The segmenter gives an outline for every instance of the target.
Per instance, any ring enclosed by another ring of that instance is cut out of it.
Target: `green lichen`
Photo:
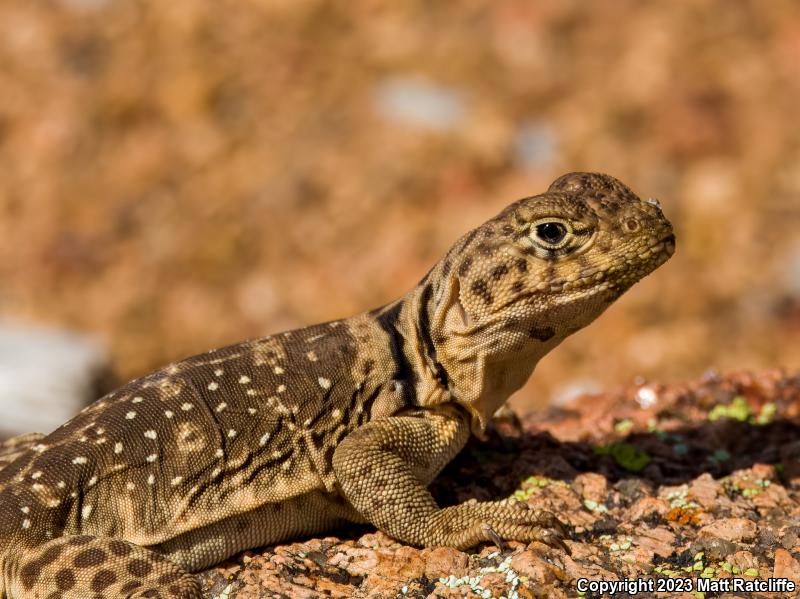
[[[721,404],[715,405],[709,413],[707,418],[712,422],[724,417],[734,419],[743,422],[748,421],[752,415],[752,412],[744,397],[740,396],[735,396],[729,405]]]
[[[512,497],[524,502],[532,496],[537,494],[541,489],[552,485],[569,486],[566,482],[545,477],[535,476],[531,476],[521,481],[520,486],[513,494]]]
[[[721,418],[725,417],[737,420],[741,422],[747,422],[754,425],[766,425],[773,421],[777,411],[777,405],[772,402],[765,403],[761,408],[758,414],[754,414],[746,400],[743,396],[735,396],[729,404],[718,404],[714,406],[707,416],[710,421],[715,421]]]
[[[620,433],[624,433],[628,431],[632,428],[634,423],[631,419],[627,418],[617,422],[614,426],[615,431]]]

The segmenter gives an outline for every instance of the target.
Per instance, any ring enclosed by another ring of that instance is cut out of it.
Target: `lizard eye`
[[[536,236],[545,243],[555,245],[562,241],[567,234],[567,230],[563,223],[552,221],[538,224],[535,228]]]

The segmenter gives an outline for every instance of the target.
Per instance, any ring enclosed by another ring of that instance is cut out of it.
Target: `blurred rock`
[[[602,386],[598,381],[588,379],[584,380],[575,380],[563,386],[556,387],[552,393],[547,404],[555,406],[566,406],[577,399],[585,395],[592,395],[601,392]]]
[[[518,163],[524,168],[533,170],[551,168],[557,158],[558,150],[558,142],[557,133],[553,127],[547,124],[539,123],[523,124],[515,133],[514,145],[515,157]]]
[[[464,121],[467,111],[467,104],[463,95],[454,89],[438,83],[407,77],[399,77],[382,81],[378,84],[374,97],[375,107],[378,113],[388,120],[400,124],[437,131],[452,130]]]
[[[108,354],[100,344],[85,336],[61,330],[0,325],[0,438],[31,431],[47,433],[60,425],[107,390],[110,370]]]

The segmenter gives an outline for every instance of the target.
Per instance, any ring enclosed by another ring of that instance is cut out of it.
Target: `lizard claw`
[[[506,552],[508,548],[505,542],[500,536],[491,526],[487,524],[483,524],[482,527],[483,529],[491,539],[498,547],[499,550],[502,554]]]
[[[555,531],[561,537],[569,537],[569,531],[567,528],[553,513],[546,510],[537,510],[536,514],[536,518],[539,524],[544,527]]]
[[[563,536],[558,532],[554,530],[543,530],[538,540],[549,546],[563,551],[569,555],[571,555],[571,551],[564,541]]]

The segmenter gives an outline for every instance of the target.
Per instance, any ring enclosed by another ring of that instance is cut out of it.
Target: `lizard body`
[[[48,436],[32,435],[8,444],[0,464],[0,597],[164,597],[197,598],[201,591],[191,572],[214,564],[242,550],[319,532],[351,522],[369,523],[406,543],[464,548],[496,538],[560,543],[561,527],[553,515],[508,502],[468,503],[440,509],[425,487],[461,449],[471,433],[481,435],[490,416],[526,381],[539,359],[570,334],[588,324],[630,286],[669,258],[675,246],[671,227],[654,201],[642,202],[626,186],[605,174],[571,173],[555,181],[546,193],[519,201],[460,239],[409,294],[382,308],[350,318],[249,341],[183,360],[109,393]]]

